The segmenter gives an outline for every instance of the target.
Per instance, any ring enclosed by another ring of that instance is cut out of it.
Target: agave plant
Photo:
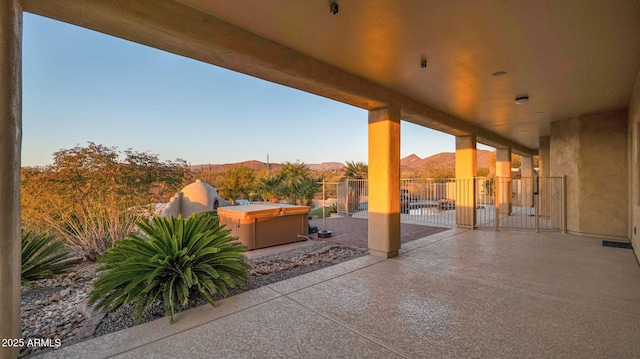
[[[94,289],[90,295],[90,304],[96,304],[97,309],[115,310],[126,304],[132,304],[134,308],[134,320],[140,323],[143,313],[157,298],[161,298],[167,315],[173,324],[177,302],[186,306],[191,293],[197,292],[211,304],[215,306],[214,294],[219,293],[226,297],[228,288],[232,288],[248,279],[251,266],[242,254],[246,249],[229,236],[230,231],[219,225],[217,217],[211,213],[200,213],[191,216],[185,220],[180,216],[167,218],[155,217],[148,222],[140,221],[137,225],[142,234],[131,234],[106,252],[98,261],[104,264],[96,270],[100,273],[94,284]]]
[[[73,252],[66,248],[63,243],[54,236],[44,232],[39,233],[33,230],[22,231],[21,277],[21,281],[24,285],[31,281],[42,279],[50,278],[56,275],[64,273],[71,267],[78,263],[81,260],[75,256]]]

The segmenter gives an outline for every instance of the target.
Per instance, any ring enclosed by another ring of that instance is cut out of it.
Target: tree
[[[282,166],[278,172],[278,175],[282,177],[284,180],[308,177],[312,174],[304,162],[299,163],[283,162]]]
[[[345,163],[343,179],[368,179],[368,165],[362,162],[346,161]]]
[[[522,156],[516,154],[512,154],[511,159],[511,167],[514,168],[520,168],[522,164]]]
[[[226,170],[224,179],[221,183],[221,187],[218,191],[222,197],[227,198],[233,202],[236,199],[241,198],[243,199],[253,191],[256,186],[255,172],[252,168],[241,166],[243,167],[237,167]]]
[[[310,205],[311,202],[316,193],[321,189],[321,184],[318,182],[322,180],[310,177],[302,177],[297,181],[293,182],[292,189],[292,193],[296,198],[298,203],[302,205]]]
[[[265,177],[260,178],[257,182],[257,191],[262,198],[265,203],[271,200],[276,199],[277,200],[280,190],[281,178],[275,174],[271,176]]]
[[[299,203],[304,205],[308,205],[316,193],[320,190],[321,186],[318,182],[320,180],[313,176],[305,163],[298,163],[284,162],[276,174],[260,178],[257,182],[256,190],[265,202],[276,198],[285,198],[291,204]]]
[[[301,181],[311,177],[311,173],[304,162],[298,163],[285,162],[282,165],[276,176],[280,178],[279,195],[282,197],[287,198],[288,203],[293,204],[297,203],[299,193],[298,195],[296,192],[296,186],[299,186]]]
[[[489,168],[478,168],[477,171],[477,177],[488,177],[490,173],[490,172]]]
[[[421,177],[426,178],[455,178],[455,168],[439,165],[441,166],[434,166],[428,167],[421,173]]]
[[[157,155],[144,152],[137,152],[130,149],[126,150],[124,159],[116,147],[109,147],[89,142],[86,147],[77,146],[70,149],[64,149],[54,153],[54,163],[49,166],[23,169],[21,181],[22,218],[23,226],[53,232],[65,239],[66,243],[80,252],[88,259],[93,260],[108,248],[112,247],[114,241],[122,238],[135,228],[135,221],[149,209],[152,203],[166,201],[174,193],[191,180],[191,173],[184,160],[160,162]]]

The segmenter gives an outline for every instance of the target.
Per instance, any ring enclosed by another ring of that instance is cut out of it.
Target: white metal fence
[[[563,177],[535,178],[484,178],[462,179],[402,179],[400,189],[400,209],[402,222],[421,222],[449,226],[496,228],[565,230],[566,224],[564,181]],[[337,208],[339,213],[366,218],[368,209],[368,191],[367,180],[347,180],[337,184]]]
[[[366,179],[360,180],[348,179],[337,184],[337,212],[349,215],[366,213],[368,209],[368,183]]]

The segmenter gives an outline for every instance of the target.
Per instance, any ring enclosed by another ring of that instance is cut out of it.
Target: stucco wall
[[[640,258],[640,74],[639,74],[630,103],[629,112],[629,134],[630,140],[629,153],[630,151],[629,161],[630,183],[631,183],[629,200],[630,204],[630,223],[629,234],[631,238],[636,258]]]
[[[628,115],[626,111],[618,111],[596,114],[584,115],[552,123],[551,128],[551,176],[567,175],[567,229],[571,232],[623,239],[628,238],[629,210],[628,139]]]
[[[581,232],[615,236],[624,238],[628,238],[628,193],[629,189],[628,180],[628,148],[627,144],[628,130],[628,115],[626,111],[582,116],[580,123],[580,143],[581,155],[579,165],[579,171],[581,175],[581,205],[580,218]]]
[[[579,139],[578,135],[579,127],[577,117],[563,121],[555,122],[551,124],[549,167],[549,172],[548,176],[555,177],[567,176],[567,196],[567,231],[579,232],[580,195],[579,197],[580,178],[578,169],[579,147]],[[545,192],[542,188],[540,192]],[[546,209],[546,213],[550,210]]]

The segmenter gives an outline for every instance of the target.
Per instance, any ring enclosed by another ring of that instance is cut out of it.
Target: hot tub
[[[231,230],[231,235],[238,238],[240,242],[250,250],[295,242],[303,240],[299,235],[308,235],[308,214],[311,207],[280,204],[251,204],[249,205],[224,207],[218,208],[218,213],[220,224]]]

